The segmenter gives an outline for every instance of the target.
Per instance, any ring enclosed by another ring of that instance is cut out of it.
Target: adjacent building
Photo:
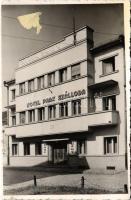
[[[19,65],[16,70],[14,80],[6,81],[4,83],[7,88],[8,95],[8,103],[7,107],[8,113],[8,126],[5,133],[9,136],[9,164],[13,166],[30,166],[46,164],[47,163],[58,164],[62,163],[71,166],[80,166],[90,168],[115,169],[126,169],[127,152],[126,145],[127,140],[126,121],[126,91],[124,49],[124,38],[121,36],[109,42],[94,47],[93,36],[93,31],[90,27],[86,26],[64,37],[62,41],[55,43],[47,48],[40,50],[19,60]]]

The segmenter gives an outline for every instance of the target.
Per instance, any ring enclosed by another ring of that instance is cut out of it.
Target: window
[[[116,96],[110,96],[108,97],[103,97],[103,110],[116,110]]]
[[[61,103],[59,106],[60,112],[60,117],[68,116],[68,103],[66,101],[65,103]]]
[[[20,112],[20,124],[24,124],[25,122],[25,110],[24,112]]]
[[[34,79],[30,80],[28,82],[28,92],[32,92],[34,89]]]
[[[111,57],[111,58],[106,59],[102,61],[103,73],[104,74],[108,74],[115,71],[115,57]]]
[[[41,155],[42,153],[41,143],[39,142],[35,144],[35,155]]]
[[[76,100],[72,101],[72,115],[77,115],[81,114],[81,100]]]
[[[35,110],[30,110],[28,111],[29,123],[36,121],[35,120]]]
[[[67,79],[67,68],[63,68],[65,69],[61,69],[59,72],[60,83],[63,82],[65,82]]]
[[[30,144],[28,143],[24,143],[24,155],[30,155]]]
[[[48,74],[48,86],[53,86],[55,83],[55,72]]]
[[[40,89],[44,88],[44,76],[42,76],[38,78],[38,89]]]
[[[11,114],[12,116],[16,114],[16,108],[14,107],[12,108],[11,109]]]
[[[117,153],[117,137],[108,137],[104,138],[104,154],[112,154]]]
[[[12,90],[12,101],[16,100],[15,99],[15,90],[16,89]]]
[[[45,119],[45,108],[38,108],[38,121],[41,121]]]
[[[80,77],[80,64],[75,64],[77,65],[73,65],[71,68],[71,73],[72,79],[76,79]]]
[[[84,140],[80,140],[77,142],[78,154],[86,154],[86,149],[87,149],[86,145],[86,141]]]
[[[19,85],[19,92],[20,94],[24,94],[25,92],[25,82],[21,83]]]
[[[12,144],[12,154],[13,156],[18,155],[18,144]]]
[[[15,126],[16,124],[16,116],[12,116],[12,126]]]
[[[49,119],[51,119],[55,118],[56,114],[56,106],[54,105],[52,105],[48,107],[48,115]]]

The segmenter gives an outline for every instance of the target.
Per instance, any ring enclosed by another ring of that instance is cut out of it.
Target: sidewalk
[[[84,176],[85,180],[85,188],[89,188],[90,187],[99,189],[103,189],[114,192],[121,191],[125,190],[124,189],[124,184],[127,184],[127,172],[125,171],[123,172],[121,172],[110,175],[108,174],[94,174],[96,173],[76,174],[58,175],[55,176],[38,179],[37,180],[37,185],[40,186],[56,186],[54,187],[61,186],[65,186],[80,187],[81,185],[81,177]],[[28,186],[32,186],[33,184],[33,180],[25,182],[22,183],[16,184],[15,184],[8,186],[4,186],[4,190],[10,190],[14,189],[25,188]]]

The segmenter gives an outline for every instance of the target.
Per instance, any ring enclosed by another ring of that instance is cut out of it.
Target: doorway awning
[[[60,139],[53,139],[41,140],[44,142],[52,142],[55,141],[53,142],[58,141],[66,141],[70,139],[68,138],[62,138]]]

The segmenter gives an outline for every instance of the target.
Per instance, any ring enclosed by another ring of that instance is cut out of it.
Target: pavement
[[[82,174],[81,173],[75,174],[66,174],[51,176],[52,177],[38,178],[37,181],[37,185],[40,186],[56,186],[54,187],[61,186],[65,186],[80,187],[81,185],[81,177],[84,176],[85,182],[85,188],[91,188],[104,189],[113,192],[124,191],[124,184],[127,184],[127,171],[122,171],[117,173],[107,174],[95,173],[90,171]],[[32,180],[24,182],[15,184],[13,184],[8,186],[4,186],[4,190],[9,190],[21,188],[25,188],[28,186],[32,186],[34,183],[34,181]]]

